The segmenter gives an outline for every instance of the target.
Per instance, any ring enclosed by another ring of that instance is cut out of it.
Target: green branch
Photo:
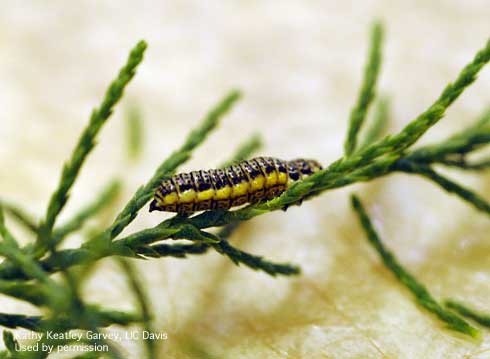
[[[134,266],[129,261],[119,258],[119,263],[125,274],[128,280],[129,287],[136,297],[139,308],[139,311],[142,319],[144,330],[148,332],[153,332],[152,317],[150,311],[149,301],[136,272]],[[156,344],[153,339],[144,340],[144,342],[148,358],[151,359],[157,358]]]
[[[260,270],[272,276],[279,275],[296,275],[300,273],[300,268],[294,265],[286,263],[274,263],[267,260],[260,256],[254,255],[240,250],[230,245],[228,241],[222,240],[217,243],[212,243],[211,245],[215,250],[231,259],[236,265],[243,264],[252,269],[256,270]]]
[[[454,194],[478,210],[487,214],[490,215],[490,203],[474,192],[439,174],[428,166],[424,164],[419,164],[406,160],[404,161],[399,161],[394,165],[394,169],[400,171],[407,173],[420,175],[432,181],[449,193]]]
[[[362,126],[366,117],[370,105],[375,96],[376,83],[381,65],[383,34],[383,28],[381,23],[375,23],[372,28],[371,33],[370,47],[369,51],[368,60],[364,72],[364,78],[357,101],[351,112],[349,120],[349,126],[347,136],[344,145],[345,154],[349,156],[356,150],[358,133]]]
[[[410,273],[401,266],[395,256],[384,246],[374,228],[366,212],[358,198],[352,195],[351,199],[353,207],[357,214],[370,243],[380,256],[384,264],[397,278],[405,287],[410,290],[419,304],[427,310],[438,316],[442,321],[446,322],[449,328],[471,336],[477,338],[481,336],[480,331],[470,325],[464,320],[450,312],[445,310],[432,296],[423,284],[419,283]]]
[[[40,331],[41,322],[42,320],[40,316],[29,316],[25,315],[15,314],[0,313],[0,326],[6,327],[12,329],[25,328],[34,331]]]
[[[64,252],[64,255],[59,253],[57,259],[50,257],[43,265],[44,269],[49,272],[68,267],[67,262],[78,264],[97,259],[116,253],[119,248],[111,248],[110,243],[136,216],[138,212],[151,198],[156,187],[160,184],[162,180],[171,176],[177,167],[189,159],[193,150],[206,139],[207,135],[219,124],[219,120],[230,110],[232,106],[239,98],[239,94],[236,90],[228,95],[213,109],[208,114],[199,126],[191,132],[180,149],[174,152],[161,164],[147,184],[139,188],[123,209],[119,214],[111,226],[99,236],[92,240],[84,244],[80,252]],[[4,278],[23,277],[16,266],[3,262],[0,266],[0,277]]]
[[[120,191],[121,185],[119,181],[113,181],[99,193],[94,201],[85,207],[83,208],[64,224],[54,229],[52,235],[52,244],[57,245],[69,234],[81,228],[87,220],[94,216],[114,201]],[[30,243],[21,248],[22,252],[28,254],[35,254],[36,246],[34,243]],[[0,264],[0,268],[7,270],[15,267],[12,262],[6,260]],[[38,226],[33,225],[32,230],[33,232],[38,233]],[[10,209],[15,208],[17,207],[9,207]],[[25,225],[29,225],[26,222]]]
[[[481,313],[475,310],[468,307],[462,303],[450,299],[444,301],[445,306],[450,309],[454,310],[463,316],[473,320],[483,326],[490,328],[490,315]]]
[[[18,244],[10,232],[6,227],[4,221],[3,210],[0,206],[0,235],[3,239],[0,243],[0,254],[18,266],[26,276],[39,280],[49,291],[53,291],[52,296],[55,297],[56,293],[60,293],[56,290],[61,289],[41,268],[36,262],[22,252],[18,245]],[[63,289],[59,291],[63,294]]]
[[[0,293],[28,302],[36,306],[43,306],[47,304],[47,299],[45,295],[45,291],[35,283],[22,282],[18,282],[13,280],[0,280]]]
[[[342,159],[333,163],[327,170],[334,171],[341,171],[347,168],[358,168],[370,162],[379,156],[394,152],[400,153],[415,143],[423,134],[440,120],[444,115],[447,109],[476,78],[478,73],[490,60],[490,41],[488,41],[484,48],[479,51],[471,62],[464,67],[454,82],[447,85],[437,100],[425,111],[412,121],[401,131],[397,134],[376,142],[354,153],[351,157]]]
[[[23,328],[39,332],[43,331],[46,327],[46,321],[40,316],[30,316],[19,314],[0,313],[0,325],[12,329]],[[99,324],[100,327],[107,327],[111,325],[115,325],[128,326],[141,321],[141,316],[131,313],[103,309],[98,309],[97,312],[101,320]],[[56,318],[63,321],[63,327],[65,330],[78,329],[84,329],[75,321],[69,318]]]
[[[188,255],[193,254],[203,254],[207,252],[211,245],[201,242],[189,244],[185,243],[169,244],[157,244],[149,246],[142,246],[135,249],[136,253],[145,257],[158,258],[169,256],[179,258],[184,258]],[[217,235],[222,240],[227,240],[234,232],[238,227],[240,223],[236,222],[227,225],[221,228]]]
[[[76,231],[82,227],[88,219],[92,218],[102,210],[112,204],[119,194],[120,194],[122,186],[120,180],[114,180],[107,185],[100,193],[96,195],[95,200],[80,210],[69,220],[61,226],[54,229],[53,234],[53,240],[55,244],[59,244],[62,239],[69,234]]]
[[[138,232],[115,242],[110,248],[110,252],[106,252],[102,255],[94,255],[93,251],[86,249],[71,249],[59,251],[56,259],[50,257],[40,262],[44,271],[51,273],[77,265],[86,264],[107,256],[115,255],[141,259],[145,257],[159,258],[165,256],[184,257],[189,254],[204,254],[210,246],[220,253],[227,256],[236,263],[241,263],[255,270],[261,270],[272,275],[279,274],[290,275],[299,273],[299,267],[285,263],[273,263],[259,256],[247,253],[233,247],[219,236],[221,232],[225,237],[230,231],[230,227],[226,227],[216,235],[202,231],[189,224],[180,224],[173,228],[159,229],[155,228]],[[164,244],[148,245],[168,238],[179,239],[189,239],[197,242],[194,244],[176,244],[170,245]],[[14,268],[9,271],[5,271],[1,274],[6,278],[28,279],[23,274]]]
[[[194,243],[190,244],[182,243],[176,244],[159,244],[148,246],[142,246],[137,249],[137,253],[146,257],[154,258],[169,257],[181,258],[185,258],[189,255],[194,254],[203,254],[207,252],[210,247],[205,243]]]
[[[456,161],[452,159],[457,155],[457,159],[462,160],[464,155],[480,148],[490,142],[490,109],[487,109],[479,118],[475,123],[466,129],[452,136],[446,140],[435,144],[425,146],[413,151],[406,159],[418,163],[429,163],[440,162],[445,163],[446,161],[455,163]]]
[[[471,162],[467,162],[464,157],[460,157],[460,158],[455,160],[447,159],[440,160],[437,162],[446,166],[455,167],[464,170],[475,171],[479,171],[488,170],[490,167],[490,159],[485,159],[477,161]]]
[[[281,272],[272,266],[267,269],[267,265],[262,258],[237,250],[216,236],[200,230],[206,228],[220,226],[235,223],[291,205],[327,190],[344,186],[361,181],[367,181],[386,174],[393,170],[392,166],[403,157],[403,152],[414,143],[432,126],[441,118],[448,107],[475,78],[477,73],[490,59],[490,43],[478,53],[470,64],[463,69],[453,84],[448,85],[439,98],[423,113],[411,122],[399,133],[368,145],[355,152],[349,157],[344,157],[333,163],[325,169],[293,185],[279,197],[267,202],[234,211],[209,211],[190,218],[178,216],[162,222],[157,226],[130,235],[117,241],[111,242],[135,217],[137,213],[153,195],[154,190],[162,180],[173,174],[178,165],[188,159],[192,150],[203,141],[207,135],[216,125],[220,117],[227,112],[238,97],[238,93],[232,93],[209,114],[201,126],[190,134],[182,147],[160,166],[147,184],[139,189],[118,216],[110,228],[97,238],[77,249],[62,251],[41,261],[41,268],[49,273],[77,264],[87,263],[111,255],[133,257],[171,255],[182,256],[188,253],[204,253],[206,248],[210,246],[238,262],[270,272]],[[155,243],[168,238],[180,238],[199,241],[193,244],[171,246]],[[19,278],[18,268],[1,268],[0,275],[4,278]],[[295,272],[294,266],[284,265],[283,271],[289,273]]]
[[[41,233],[38,239],[38,245],[51,246],[51,233],[57,217],[68,200],[69,192],[74,183],[85,160],[94,147],[97,134],[113,112],[113,108],[120,99],[126,86],[134,76],[137,67],[141,62],[147,46],[144,41],[140,41],[131,52],[129,56],[126,64],[120,71],[116,79],[111,83],[99,108],[95,108],[92,112],[89,123],[83,132],[74,150],[70,159],[64,165],[59,183],[56,189],[50,199],[44,220],[40,226]]]
[[[373,143],[378,140],[382,135],[386,128],[389,121],[390,105],[388,98],[380,98],[375,105],[374,111],[373,118],[363,137],[362,143],[360,144],[359,148],[363,148]]]
[[[3,340],[6,348],[8,352],[12,354],[14,359],[16,357],[15,354],[17,353],[17,349],[19,346],[19,344],[12,333],[12,332],[6,330],[4,331],[3,332]],[[10,358],[8,357],[6,356],[6,358]]]
[[[0,200],[0,204],[4,209],[8,213],[14,218],[21,224],[31,232],[38,235],[38,227],[37,222],[32,215],[28,213],[20,207],[14,204]]]
[[[178,223],[172,228],[168,228],[144,230],[133,234],[116,242],[119,246],[129,247],[138,254],[138,248],[143,247],[146,253],[151,252],[150,256],[156,257],[154,251],[155,247],[147,247],[148,244],[168,238],[177,239],[188,239],[197,242],[197,246],[188,246],[184,247],[180,246],[177,255],[181,256],[184,249],[189,250],[200,253],[205,253],[205,246],[209,246],[222,254],[227,256],[237,265],[241,263],[255,270],[261,270],[273,276],[277,274],[287,275],[298,274],[301,270],[296,266],[285,263],[278,264],[270,262],[262,257],[247,253],[231,246],[226,240],[216,235],[200,230],[191,224],[183,223]],[[221,234],[225,236],[231,234],[232,228],[225,226]],[[160,245],[160,250],[163,249],[168,253],[175,253],[170,245],[163,247]],[[124,253],[123,249],[120,253]]]
[[[245,252],[232,246],[227,240],[242,221],[310,199],[324,191],[363,181],[368,181],[396,171],[418,174],[430,179],[449,192],[454,193],[483,212],[490,214],[490,205],[483,198],[435,172],[429,165],[436,163],[458,166],[465,169],[488,167],[488,160],[467,164],[465,156],[490,142],[490,110],[474,126],[440,143],[409,152],[409,148],[427,131],[443,117],[447,109],[475,79],[479,71],[490,59],[490,41],[471,61],[428,109],[410,122],[398,133],[379,140],[388,118],[388,102],[383,99],[377,103],[372,122],[357,145],[364,124],[376,91],[376,84],[380,68],[383,30],[380,24],[375,24],[372,30],[370,47],[362,84],[356,103],[350,114],[348,134],[345,143],[345,156],[331,164],[325,169],[293,185],[280,196],[272,200],[233,211],[208,211],[189,218],[177,215],[157,225],[115,240],[153,196],[160,183],[174,174],[177,168],[191,157],[193,151],[201,144],[240,97],[237,91],[231,92],[209,112],[200,125],[189,134],[181,147],[162,162],[148,182],[136,191],[109,227],[78,248],[58,251],[56,247],[65,236],[81,228],[84,223],[115,197],[117,185],[111,186],[94,201],[62,226],[55,225],[58,216],[66,204],[72,187],[88,155],[94,147],[98,133],[109,117],[142,59],[147,44],[141,42],[132,50],[127,62],[107,91],[100,107],[95,109],[70,158],[64,166],[57,188],[51,197],[43,220],[39,226],[18,207],[8,206],[9,213],[38,236],[34,245],[21,248],[5,225],[0,207],[0,254],[7,259],[0,266],[0,277],[14,279],[35,279],[29,282],[0,280],[0,292],[50,310],[50,315],[43,317],[0,313],[0,324],[11,328],[22,327],[32,330],[81,328],[98,332],[99,327],[114,324],[126,325],[143,321],[144,329],[152,331],[151,315],[147,298],[130,262],[120,259],[139,307],[138,314],[127,313],[101,309],[84,303],[80,294],[80,280],[67,268],[79,264],[91,264],[97,260],[112,255],[130,258],[184,257],[191,254],[204,254],[211,248],[235,262],[272,275],[290,275],[299,273],[299,268],[290,264],[273,263],[259,256]],[[475,337],[479,336],[479,331],[451,312],[444,310],[423,285],[402,267],[392,253],[384,247],[359,200],[353,196],[352,202],[370,242],[380,255],[384,263],[414,295],[418,303],[447,323],[450,328]],[[128,115],[128,146],[130,154],[136,155],[141,149],[141,126],[139,114],[133,112]],[[257,135],[238,148],[230,162],[248,158],[260,145],[260,139]],[[458,304],[449,303],[448,306],[474,319],[489,319]],[[13,335],[5,330],[3,339],[10,351],[15,343]],[[148,357],[157,357],[154,342],[146,341]],[[160,242],[169,239],[186,239],[194,242],[171,244]],[[48,275],[60,270],[64,281],[55,281]],[[221,226],[216,235],[202,229]],[[107,355],[121,357],[116,350],[112,349]],[[10,355],[3,352],[0,357]]]

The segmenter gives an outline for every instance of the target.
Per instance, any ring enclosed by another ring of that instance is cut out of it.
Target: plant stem
[[[344,145],[344,149],[346,156],[350,156],[356,149],[357,145],[357,136],[364,122],[371,103],[375,96],[375,89],[381,63],[382,54],[383,30],[381,23],[375,23],[372,28],[371,33],[370,47],[369,51],[368,60],[364,72],[364,78],[357,101],[350,115],[348,132]]]
[[[135,74],[137,66],[141,63],[145,51],[147,46],[146,42],[140,41],[131,51],[126,64],[120,71],[116,79],[111,83],[99,108],[95,108],[92,112],[89,123],[83,132],[70,158],[65,164],[57,187],[50,199],[45,218],[40,226],[40,233],[37,244],[42,246],[49,247],[52,245],[51,240],[51,233],[57,217],[68,200],[69,192],[75,181],[86,158],[95,146],[95,138],[100,130],[112,113],[114,107],[120,99],[126,86]]]
[[[419,164],[409,161],[398,161],[394,167],[396,170],[406,172],[404,173],[416,174],[420,175],[432,181],[449,193],[454,194],[478,210],[487,214],[490,215],[490,203],[474,192],[441,175],[425,164]]]
[[[384,264],[397,278],[405,287],[410,290],[415,297],[416,301],[423,307],[436,315],[443,321],[447,323],[449,328],[468,335],[474,338],[481,337],[480,331],[470,325],[464,320],[450,312],[445,310],[432,296],[423,284],[419,283],[416,278],[411,275],[398,261],[396,257],[385,247],[375,230],[366,212],[359,199],[354,194],[351,198],[352,206],[357,214],[370,243],[380,256]]]
[[[460,302],[453,300],[449,299],[444,301],[446,307],[454,310],[463,316],[473,320],[481,325],[486,327],[490,327],[490,315],[486,314],[480,313]]]

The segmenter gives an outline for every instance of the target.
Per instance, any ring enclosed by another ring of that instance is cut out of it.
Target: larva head
[[[323,169],[322,165],[317,161],[312,159],[311,159],[306,160],[306,161],[311,169],[313,173],[317,172]]]
[[[312,174],[321,170],[322,168],[321,164],[318,161],[310,159],[296,159],[289,162],[297,169],[297,170],[301,175],[302,176],[308,176]]]
[[[155,191],[154,195],[154,199],[150,205],[150,212],[155,211],[153,210],[176,212],[177,204],[179,197],[177,190],[173,184],[172,180],[164,180],[160,185]]]
[[[149,211],[150,212],[157,210],[159,210],[160,206],[158,204],[157,200],[154,199],[150,204]]]

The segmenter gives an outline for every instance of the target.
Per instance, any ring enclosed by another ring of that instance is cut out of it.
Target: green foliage
[[[351,196],[352,205],[357,214],[370,243],[378,253],[386,266],[406,288],[410,290],[415,297],[417,302],[423,307],[436,315],[442,320],[447,323],[449,328],[477,338],[482,334],[459,317],[450,312],[445,310],[432,296],[423,284],[419,283],[416,278],[401,266],[396,257],[384,246],[374,228],[365,210],[360,201],[356,196]]]
[[[218,252],[227,256],[237,265],[241,263],[255,270],[261,270],[273,276],[280,274],[281,275],[295,275],[300,273],[299,267],[288,264],[276,264],[264,259],[259,256],[250,254],[233,247],[225,240],[221,240],[217,237],[218,241],[216,243],[212,243],[211,246]]]
[[[112,325],[127,325],[138,323],[148,330],[152,329],[150,304],[132,264],[123,258],[120,262],[137,301],[138,313],[120,312],[95,306],[84,302],[80,293],[80,282],[84,279],[69,268],[76,265],[86,265],[80,272],[88,272],[98,259],[114,256],[136,259],[159,258],[169,256],[181,258],[207,253],[211,248],[236,263],[273,275],[291,275],[300,273],[299,267],[285,263],[274,263],[260,256],[248,253],[232,246],[228,240],[242,221],[308,200],[326,191],[401,171],[421,175],[464,199],[480,210],[489,213],[490,206],[480,196],[442,176],[432,169],[433,164],[456,166],[462,169],[480,169],[488,166],[488,161],[468,164],[465,156],[490,142],[489,114],[485,115],[473,126],[440,143],[410,152],[410,147],[427,131],[442,118],[446,110],[475,79],[479,71],[490,59],[490,41],[471,61],[428,109],[413,120],[399,133],[380,139],[389,117],[389,107],[386,99],[379,100],[371,123],[357,146],[359,135],[376,92],[376,84],[380,67],[383,32],[381,24],[375,24],[372,31],[369,55],[359,96],[350,116],[344,156],[317,173],[293,185],[278,198],[232,211],[207,211],[189,218],[178,215],[163,221],[154,227],[132,233],[122,238],[117,238],[153,196],[154,191],[161,182],[173,175],[180,165],[186,162],[231,109],[241,95],[238,91],[232,91],[219,102],[189,134],[182,145],[160,164],[148,181],[137,189],[109,226],[90,238],[78,248],[59,250],[58,246],[66,236],[78,230],[105,207],[112,205],[120,187],[119,182],[113,182],[91,203],[80,210],[63,225],[55,227],[57,217],[68,201],[70,191],[88,155],[94,147],[98,133],[110,116],[141,61],[147,44],[142,41],[131,52],[127,62],[110,85],[100,106],[94,110],[70,158],[64,166],[58,185],[50,199],[44,218],[38,227],[27,211],[13,204],[2,202],[9,213],[37,236],[34,244],[21,248],[6,226],[0,208],[0,255],[7,259],[0,266],[0,292],[45,309],[46,316],[0,313],[0,324],[11,328],[22,327],[34,330],[42,329],[63,330],[76,328],[98,332],[101,327]],[[380,254],[385,264],[415,296],[418,303],[438,316],[452,328],[475,337],[479,332],[453,313],[442,308],[422,285],[400,265],[394,256],[383,246],[359,200],[353,197],[353,203],[371,243]],[[135,112],[128,117],[128,153],[135,157],[141,152],[141,115]],[[224,162],[222,166],[251,156],[261,144],[260,138],[256,135],[239,147],[231,158]],[[158,357],[154,343],[147,341],[146,350],[149,358]],[[12,348],[13,336],[4,331],[4,341]],[[111,345],[110,357],[118,358],[122,355]],[[165,243],[169,240],[183,239],[190,242]],[[221,227],[216,233],[204,230],[213,227]],[[94,353],[80,356],[80,358],[98,357]],[[51,273],[60,272],[61,276],[52,278]]]
[[[490,315],[477,312],[476,310],[470,308],[464,304],[457,301],[451,300],[446,300],[444,303],[446,307],[454,310],[463,316],[473,320],[483,326],[490,328]]]
[[[23,253],[19,247],[15,239],[5,225],[3,213],[3,209],[0,206],[0,235],[3,239],[0,243],[0,255],[8,259],[20,268],[21,268],[25,275],[38,280],[43,284],[44,284],[49,291],[53,291],[52,296],[54,297],[60,288],[57,285],[41,268],[38,263],[37,263],[28,256]]]
[[[88,125],[82,133],[69,161],[64,165],[60,180],[57,188],[51,197],[46,213],[45,219],[40,226],[40,234],[38,244],[48,247],[52,246],[50,239],[52,229],[54,225],[56,218],[66,203],[68,199],[69,192],[75,181],[86,158],[95,146],[95,138],[102,127],[113,112],[113,108],[120,99],[126,86],[135,75],[137,67],[143,59],[143,55],[147,46],[146,42],[140,41],[131,52],[129,56],[126,64],[120,71],[116,79],[111,83],[99,108],[95,108],[92,112]]]
[[[371,33],[371,41],[367,63],[364,72],[364,78],[357,101],[350,115],[346,140],[344,144],[344,149],[347,156],[351,155],[356,150],[357,144],[357,135],[364,122],[370,105],[375,96],[375,89],[378,76],[381,65],[382,54],[383,30],[381,23],[375,23],[372,28]]]
[[[4,208],[4,210],[14,218],[27,229],[36,235],[38,232],[38,226],[36,223],[36,221],[32,215],[25,212],[25,210],[18,206],[4,201],[0,201],[0,205]]]
[[[99,194],[97,194],[93,202],[88,204],[88,205],[80,210],[69,220],[64,224],[53,231],[54,244],[59,244],[63,238],[69,234],[78,230],[84,225],[87,220],[95,216],[102,210],[110,206],[117,197],[121,191],[122,183],[118,180],[114,180],[109,183]]]
[[[70,219],[64,224],[54,229],[52,236],[52,244],[56,246],[60,244],[67,235],[78,230],[84,225],[86,221],[98,214],[102,210],[112,204],[120,192],[121,184],[118,180],[114,180],[107,185],[97,196],[93,202],[80,210]],[[20,221],[20,222],[34,233],[39,235],[39,228],[35,223],[31,216],[25,214],[24,210],[18,207],[12,206],[8,203],[7,211]],[[36,249],[35,244],[29,244],[21,249],[28,254],[37,254],[34,253]],[[7,271],[15,268],[10,261],[7,260],[1,263],[0,267]],[[37,255],[39,255],[43,252],[38,251]]]
[[[36,306],[42,306],[46,304],[46,299],[44,294],[42,288],[32,283],[10,280],[0,280],[0,293],[22,300],[31,303]]]
[[[102,193],[100,200],[85,208],[57,232],[53,234],[53,228],[55,220],[68,199],[68,193],[75,180],[86,157],[95,145],[95,137],[100,129],[112,112],[112,108],[122,96],[123,90],[126,85],[134,75],[136,66],[141,62],[143,53],[146,47],[145,42],[140,42],[131,53],[127,63],[120,72],[117,79],[110,85],[105,98],[100,108],[93,111],[89,124],[83,133],[70,160],[64,167],[59,185],[49,203],[45,221],[35,229],[38,235],[36,245],[22,249],[18,245],[15,239],[5,226],[3,212],[0,207],[0,234],[3,239],[0,243],[0,254],[10,261],[2,264],[6,267],[19,268],[25,276],[37,280],[36,284],[29,287],[15,283],[2,283],[5,294],[15,295],[34,304],[46,306],[51,310],[52,316],[46,320],[36,316],[30,317],[18,314],[2,314],[2,321],[4,325],[13,327],[22,326],[32,329],[68,329],[72,327],[89,329],[97,332],[99,327],[115,324],[125,325],[135,321],[135,316],[127,313],[109,310],[102,311],[95,307],[85,305],[79,296],[77,284],[69,272],[62,272],[67,287],[55,281],[45,272],[37,260],[47,249],[57,263],[57,253],[55,247],[65,235],[79,228],[87,218],[99,211],[106,202],[111,200],[117,191],[118,185],[114,184]],[[47,353],[29,353],[24,356],[46,357]],[[120,357],[112,348],[109,353],[111,357]],[[34,231],[34,225],[29,227]]]
[[[422,147],[412,152],[407,159],[412,162],[427,164],[438,162],[443,164],[458,165],[464,168],[467,164],[465,160],[465,155],[479,149],[490,141],[490,109],[486,109],[473,125],[462,131],[455,134],[446,140],[435,144]]]
[[[0,313],[0,325],[8,328],[15,329],[19,327],[24,328],[35,331],[39,330],[41,321],[41,316],[29,316],[18,314],[12,314]]]
[[[45,320],[40,316],[30,316],[19,314],[14,314],[0,313],[0,325],[12,329],[23,328],[35,331],[42,331],[47,325]],[[90,310],[97,313],[100,318],[98,325],[104,327],[116,324],[123,326],[127,326],[142,321],[141,315],[119,311],[103,309],[91,305]],[[68,317],[66,318],[57,318],[57,320],[63,320],[64,324],[64,329],[80,328],[80,323],[72,320],[72,319]]]
[[[18,342],[17,341],[12,333],[12,332],[6,330],[4,331],[3,332],[3,339],[5,346],[10,353],[15,353],[18,346]]]
[[[363,137],[363,140],[359,148],[363,148],[379,139],[382,135],[386,127],[389,120],[390,104],[388,98],[382,98],[378,100],[375,106],[375,112],[374,110],[373,118]]]
[[[407,161],[398,161],[393,167],[394,169],[408,173],[420,175],[432,181],[448,192],[456,195],[477,209],[485,213],[490,215],[490,203],[474,192],[441,175],[426,165],[415,162]]]
[[[140,311],[144,329],[148,332],[153,332],[152,324],[151,322],[152,318],[150,312],[149,302],[146,294],[144,290],[136,272],[136,268],[128,261],[122,258],[119,258],[119,263],[125,274],[128,280],[129,287],[134,294],[137,300],[139,307],[139,311]],[[151,359],[157,358],[155,343],[152,339],[148,339],[144,341],[147,354],[148,358]]]

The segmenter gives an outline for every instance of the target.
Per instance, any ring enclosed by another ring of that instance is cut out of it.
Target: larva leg
[[[230,208],[231,206],[231,200],[229,199],[223,199],[221,200],[216,200],[214,203],[214,208],[212,209],[221,210],[226,210]]]
[[[194,207],[194,203],[179,203],[177,207],[177,212],[182,215],[188,216],[195,212]]]
[[[304,199],[301,199],[297,201],[289,204],[287,204],[281,209],[285,212],[286,212],[288,208],[295,205],[300,206],[302,204],[303,200]]]

